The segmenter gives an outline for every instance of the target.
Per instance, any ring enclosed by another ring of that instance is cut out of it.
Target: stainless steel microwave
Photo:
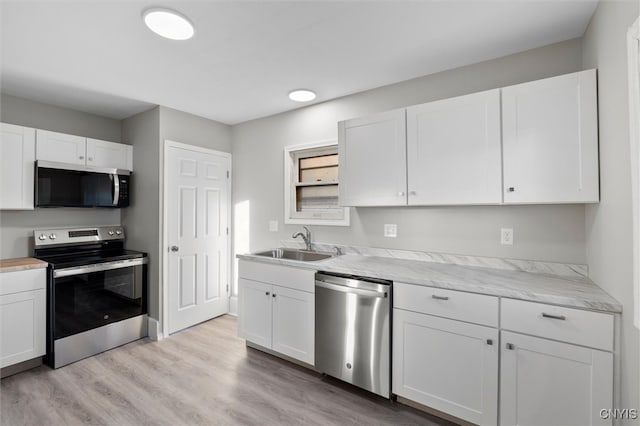
[[[103,168],[45,161],[37,161],[35,169],[35,207],[106,207],[117,208],[128,207],[130,202],[129,191],[131,180],[130,171],[117,169]]]

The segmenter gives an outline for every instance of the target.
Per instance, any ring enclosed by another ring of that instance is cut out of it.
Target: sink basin
[[[256,253],[254,255],[275,258],[285,259],[309,262],[327,259],[333,257],[332,253],[310,251],[285,248],[279,248]]]

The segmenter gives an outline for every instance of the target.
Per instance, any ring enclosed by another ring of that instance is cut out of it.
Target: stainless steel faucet
[[[312,250],[311,236],[311,232],[306,226],[302,226],[305,231],[304,235],[302,232],[297,232],[292,235],[292,238],[302,237],[305,243],[305,248],[308,252]]]

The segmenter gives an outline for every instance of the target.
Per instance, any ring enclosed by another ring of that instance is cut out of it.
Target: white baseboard
[[[149,317],[148,320],[148,336],[151,340],[155,341],[162,340],[163,338],[163,334],[161,330],[159,321],[153,318]]]
[[[238,300],[237,296],[232,296],[231,298],[230,296],[229,311],[229,315],[237,316],[238,312]]]

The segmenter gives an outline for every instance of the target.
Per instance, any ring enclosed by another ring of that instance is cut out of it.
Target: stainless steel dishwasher
[[[391,281],[336,274],[317,272],[315,280],[315,366],[317,370],[387,398],[390,398],[390,359],[391,355],[390,338]]]

